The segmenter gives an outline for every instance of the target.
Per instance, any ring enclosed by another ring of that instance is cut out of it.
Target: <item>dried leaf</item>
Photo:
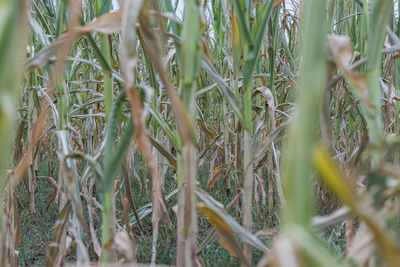
[[[280,5],[283,1],[284,0],[275,0],[273,7],[274,8],[275,8]]]
[[[71,29],[71,31],[75,31],[78,32],[83,35],[89,32],[99,32],[105,34],[111,34],[115,32],[117,32],[121,30],[121,13],[119,12],[111,12],[103,15],[97,18],[93,21],[88,24],[82,26],[76,27]],[[141,10],[140,9],[140,8],[134,8],[133,11]]]
[[[333,58],[338,68],[349,82],[353,86],[361,100],[365,102],[369,107],[374,107],[374,105],[369,97],[368,92],[368,78],[366,75],[358,73],[352,70],[350,66],[353,56],[353,52],[351,46],[351,42],[349,37],[345,36],[329,35],[328,40],[329,46],[333,56]]]
[[[114,239],[114,243],[116,246],[117,250],[121,252],[124,256],[124,257],[130,261],[135,258],[135,244],[133,244],[129,236],[124,229],[121,231],[115,234]]]
[[[67,228],[70,222],[69,218],[68,218],[72,210],[71,202],[69,200],[59,214],[57,220],[54,225],[53,230],[52,239],[53,245],[50,245],[49,253],[46,264],[46,267],[60,266],[62,258],[66,253],[65,241],[66,237]]]
[[[296,247],[290,239],[286,236],[281,236],[274,244],[274,246],[269,254],[265,254],[256,267],[278,266],[287,267],[297,267],[301,266],[298,257],[298,252]]]
[[[269,250],[264,244],[249,231],[244,228],[222,208],[224,206],[209,195],[204,191],[197,187],[196,193],[200,200],[210,209],[214,211],[218,215],[221,220],[224,220],[227,225],[231,228],[233,232],[237,235],[246,243],[260,250],[265,252]]]
[[[353,241],[350,246],[346,257],[353,260],[361,266],[365,266],[369,259],[370,260],[372,255],[375,248],[374,237],[371,231],[367,227],[365,223],[361,223],[359,228],[354,237]]]
[[[106,34],[110,34],[121,30],[121,16],[120,12],[114,12],[112,13],[107,13],[101,16],[95,20],[88,24],[71,28],[56,40],[52,42],[49,46],[40,50],[34,57],[27,60],[25,64],[26,71],[32,68],[41,68],[49,61],[50,57],[54,54],[66,44],[64,43],[71,43],[78,38],[83,35],[89,32],[100,32]]]
[[[209,192],[213,187],[216,181],[217,175],[227,167],[231,165],[231,163],[229,163],[219,166],[213,170],[212,174],[212,178],[209,180],[207,185],[206,192]]]
[[[270,115],[272,123],[272,128],[273,132],[276,128],[275,117],[275,103],[274,98],[272,93],[268,87],[260,87],[255,90],[259,91],[263,96],[263,102],[268,104],[268,108]]]
[[[214,134],[209,130],[204,122],[205,121],[203,121],[199,119],[197,119],[197,122],[200,127],[200,128],[205,134],[209,140],[213,140],[214,138]]]
[[[353,51],[351,45],[351,41],[349,37],[348,36],[336,35],[329,35],[328,38],[328,43],[335,62],[341,71],[342,70],[344,69],[348,71],[353,57]]]
[[[375,242],[387,264],[391,266],[400,266],[400,253],[398,248],[396,245],[382,228],[381,223],[379,223],[378,218],[373,215],[370,211],[371,209],[366,208],[365,205],[369,201],[362,200],[352,188],[348,185],[347,181],[332,161],[329,156],[328,152],[323,147],[319,147],[314,154],[314,162],[319,173],[324,180],[337,195],[344,204],[348,205],[356,216],[363,220],[375,237]]]
[[[232,230],[228,223],[214,210],[208,206],[203,202],[197,204],[197,209],[203,213],[206,217],[213,225],[216,229],[222,245],[234,256],[239,258],[242,264],[247,266],[251,266],[248,260],[243,253],[241,247],[235,238]]]
[[[158,238],[158,228],[160,217],[160,209],[164,198],[162,186],[155,158],[154,158],[151,144],[146,132],[146,126],[144,122],[144,111],[142,102],[135,87],[135,70],[137,61],[135,48],[132,44],[137,41],[135,23],[142,8],[143,0],[128,0],[124,2],[123,11],[122,38],[123,36],[122,47],[122,53],[123,57],[122,62],[122,67],[125,78],[125,85],[128,96],[129,102],[132,108],[132,116],[136,131],[136,138],[138,146],[142,153],[148,165],[152,178],[152,185],[153,189],[152,200],[152,223],[153,229],[152,252],[152,257],[151,262],[155,265],[156,255],[156,246]]]

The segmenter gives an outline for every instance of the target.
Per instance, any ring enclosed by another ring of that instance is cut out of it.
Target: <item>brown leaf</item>
[[[275,103],[273,95],[269,88],[264,86],[265,87],[260,87],[255,90],[259,91],[263,96],[263,103],[265,103],[265,101],[268,105],[268,108],[269,114],[271,118],[272,124],[272,130],[274,130],[276,129],[275,116]]]
[[[222,245],[234,256],[239,258],[241,262],[247,266],[251,266],[248,260],[243,253],[241,247],[235,238],[233,232],[231,228],[227,223],[216,211],[212,209],[203,202],[197,204],[197,209],[203,213],[206,217],[213,225],[216,229]]]
[[[115,234],[114,239],[114,243],[116,246],[117,250],[121,252],[128,261],[133,261],[131,260],[135,258],[135,253],[136,247],[135,249],[135,244],[133,244],[131,239],[128,234],[125,230],[123,230]]]
[[[223,170],[227,167],[230,166],[231,163],[229,163],[219,166],[213,170],[212,174],[212,178],[209,180],[207,185],[206,192],[209,192],[213,187],[216,181],[217,175]]]
[[[111,33],[117,32],[121,30],[121,13],[119,12],[109,12],[97,18],[93,21],[88,24],[70,29],[73,31],[76,31],[82,34],[85,34],[89,32],[99,32],[105,34],[113,34]]]
[[[64,47],[66,43],[71,43],[78,38],[83,35],[89,32],[100,32],[106,34],[110,34],[121,30],[121,16],[120,12],[114,12],[110,13],[106,13],[95,20],[88,24],[71,28],[48,46],[40,50],[34,57],[27,60],[25,64],[26,71],[32,68],[41,68],[47,63],[51,56]]]
[[[213,63],[214,59],[213,61],[213,57],[209,46],[205,38],[203,37],[202,36],[202,41],[204,46],[205,52],[206,55],[210,62]]]
[[[370,99],[368,93],[368,79],[366,75],[358,73],[354,71],[350,68],[351,61],[353,57],[353,51],[351,47],[351,42],[349,37],[346,36],[330,35],[328,37],[328,41],[331,52],[336,65],[353,87],[360,98],[364,102],[370,107],[374,107],[374,105]]]
[[[153,194],[152,195],[152,223],[153,229],[152,252],[151,262],[154,264],[156,259],[156,246],[158,238],[158,228],[160,216],[160,211],[161,205],[164,199],[162,186],[155,158],[154,159],[152,146],[146,132],[146,126],[144,120],[144,113],[143,104],[135,87],[135,70],[137,61],[135,48],[132,44],[136,42],[137,38],[135,24],[140,12],[142,11],[143,0],[126,0],[123,5],[122,32],[122,68],[125,79],[125,85],[131,107],[133,121],[136,131],[136,140],[139,148],[148,164],[152,179]]]
[[[274,4],[273,3],[273,8],[275,8],[280,5],[283,1],[284,0],[276,0]]]
[[[197,188],[196,192],[199,199],[210,209],[217,213],[220,218],[223,219],[233,232],[237,235],[246,243],[264,252],[269,251],[269,249],[257,238],[249,231],[242,226],[224,210],[222,204],[217,201],[204,191],[199,188]]]
[[[163,61],[163,50],[161,47],[159,35],[155,33],[149,20],[145,13],[142,13],[139,17],[140,26],[139,29],[142,45],[146,54],[148,54],[165,87],[167,95],[171,102],[171,106],[173,110],[178,128],[179,133],[182,138],[183,144],[196,143],[196,138],[194,122],[186,110],[182,102],[179,98],[175,89],[171,83],[168,75],[165,69]]]
[[[55,266],[60,266],[62,258],[66,254],[66,250],[65,241],[67,234],[67,229],[69,222],[70,224],[69,216],[72,211],[71,203],[69,200],[59,214],[57,220],[54,225],[53,230],[52,239],[53,245],[50,245],[49,253],[46,264],[46,267]]]
[[[209,140],[213,140],[214,138],[214,134],[209,130],[208,129],[204,122],[205,121],[203,121],[199,119],[197,119],[197,122],[200,127],[200,128],[206,135]]]
[[[348,36],[336,35],[329,35],[328,38],[328,43],[335,62],[339,68],[341,70],[345,69],[347,70],[350,66],[353,55],[353,51],[351,45],[351,41],[349,37]]]
[[[95,216],[95,212],[92,206],[92,201],[91,197],[89,197],[92,193],[92,189],[90,193],[87,191],[87,187],[86,184],[82,184],[82,190],[84,194],[82,194],[86,201],[87,205],[89,220],[90,237],[93,245],[94,250],[96,254],[99,259],[101,258],[101,246],[98,240],[95,232],[93,218],[93,213]],[[91,182],[91,189],[93,185],[93,182]]]

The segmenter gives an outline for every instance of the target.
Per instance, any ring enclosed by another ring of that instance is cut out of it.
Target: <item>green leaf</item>
[[[253,30],[252,34],[252,38],[249,52],[248,53],[244,65],[244,70],[243,77],[244,75],[243,83],[243,87],[246,89],[253,76],[253,71],[256,64],[257,60],[260,56],[259,55],[260,48],[262,43],[267,23],[271,15],[274,1],[270,0],[265,3],[265,4],[261,11],[262,13],[262,20],[257,23]]]

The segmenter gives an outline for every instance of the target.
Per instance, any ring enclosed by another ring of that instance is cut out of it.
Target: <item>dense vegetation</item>
[[[187,266],[400,266],[400,173],[399,102],[400,3],[392,0],[292,0],[187,0],[183,1],[161,0],[0,0],[0,196],[3,204],[0,210],[0,266],[17,266],[104,263],[139,263]]]

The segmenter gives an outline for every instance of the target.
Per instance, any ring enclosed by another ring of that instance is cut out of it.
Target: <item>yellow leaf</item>
[[[316,149],[314,154],[314,158],[313,160],[316,168],[321,177],[330,187],[338,196],[345,204],[353,208],[357,204],[355,193],[349,188],[351,188],[349,184],[335,164],[332,161],[326,149],[321,146]]]
[[[197,209],[204,214],[209,221],[210,221],[215,228],[222,245],[226,248],[231,255],[238,257],[241,262],[246,266],[250,266],[248,259],[244,255],[241,247],[235,238],[234,234],[231,228],[227,222],[218,214],[219,213],[205,204],[206,203],[201,202],[197,204]]]

